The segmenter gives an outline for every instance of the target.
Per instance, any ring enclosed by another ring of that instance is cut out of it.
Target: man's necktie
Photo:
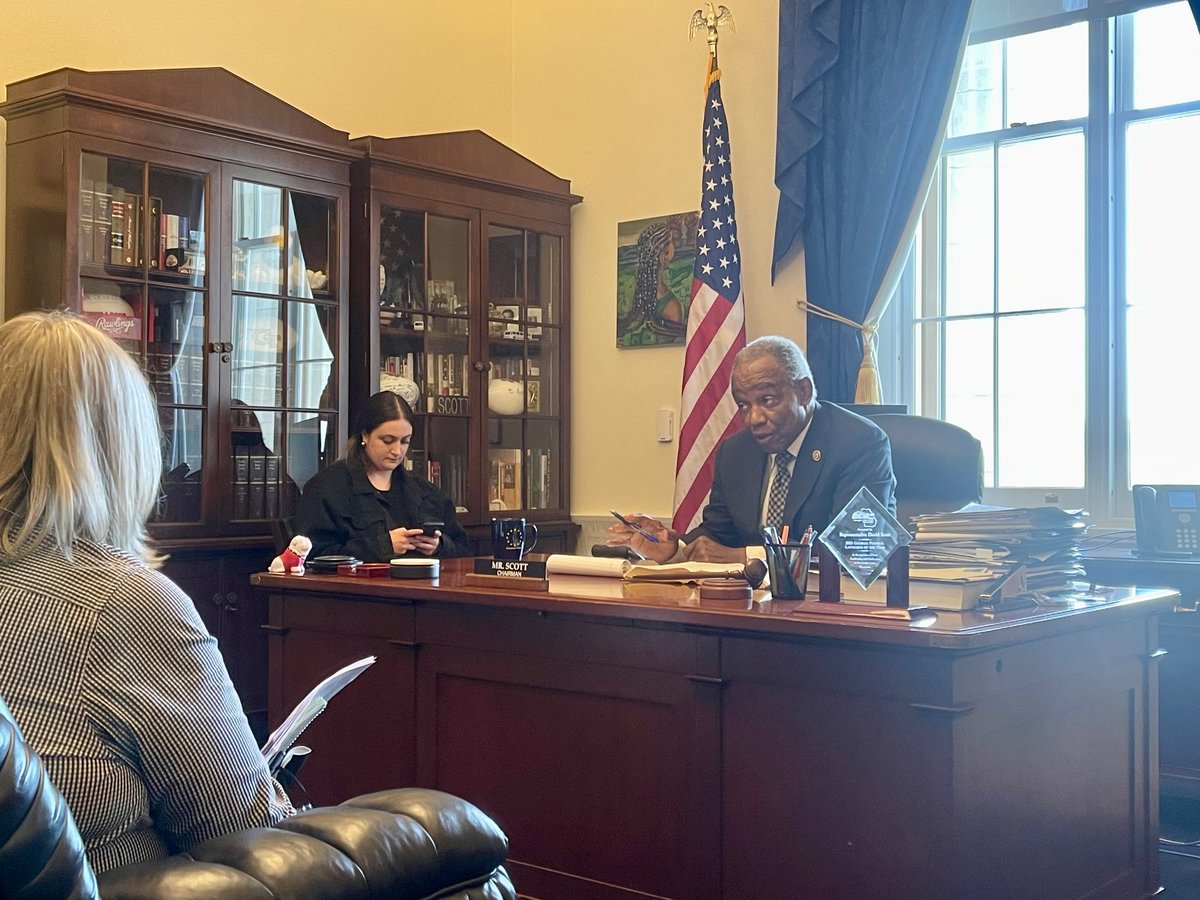
[[[785,450],[778,453],[775,458],[775,468],[770,490],[765,524],[779,528],[783,525],[784,510],[790,482],[790,473],[789,464],[793,458],[791,453]]]

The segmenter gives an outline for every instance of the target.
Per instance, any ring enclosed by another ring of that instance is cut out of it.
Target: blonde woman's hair
[[[70,558],[73,545],[81,539],[110,544],[155,565],[162,559],[149,547],[145,524],[159,493],[162,466],[160,430],[155,403],[145,378],[135,362],[112,339],[72,313],[34,311],[0,324],[0,407],[6,420],[0,428],[0,556],[23,556],[50,541]]]

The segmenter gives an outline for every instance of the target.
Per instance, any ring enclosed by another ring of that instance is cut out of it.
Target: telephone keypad
[[[1177,527],[1175,530],[1176,544],[1180,551],[1186,551],[1195,552],[1200,551],[1200,533],[1194,528]]]

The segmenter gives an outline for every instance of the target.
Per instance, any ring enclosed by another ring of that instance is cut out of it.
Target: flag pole
[[[671,531],[682,536],[699,524],[711,490],[716,451],[721,442],[740,428],[741,421],[729,391],[734,357],[746,343],[741,276],[741,255],[734,209],[728,121],[721,94],[721,73],[716,63],[720,27],[735,27],[729,8],[708,3],[708,12],[697,9],[690,19],[689,39],[703,28],[707,33],[708,55],[701,147],[703,158],[701,203],[696,228],[696,254],[688,307],[681,389],[681,413],[675,477],[674,505]]]

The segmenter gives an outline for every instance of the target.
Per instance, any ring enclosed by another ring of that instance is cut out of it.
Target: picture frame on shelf
[[[526,411],[530,413],[541,413],[540,392],[540,381],[535,379],[531,379],[526,382]]]
[[[540,338],[542,334],[542,326],[541,328],[543,310],[539,307],[531,307],[526,309],[527,328],[526,333],[529,338]]]

